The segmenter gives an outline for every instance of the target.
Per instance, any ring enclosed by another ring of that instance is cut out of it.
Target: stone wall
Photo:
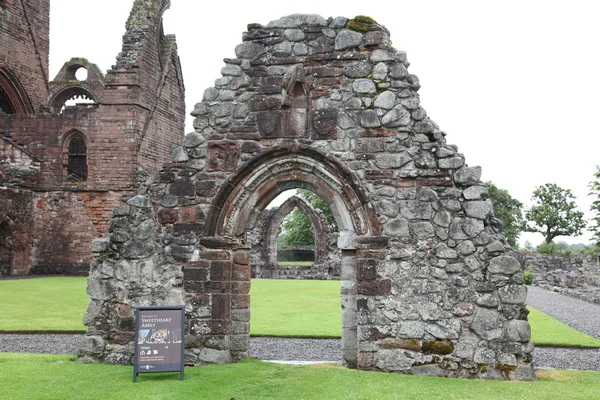
[[[36,112],[43,112],[48,94],[49,24],[49,0],[28,0],[26,1],[7,1],[0,10],[0,87],[11,99],[12,105],[15,111],[31,113]]]
[[[341,251],[342,358],[359,369],[454,377],[527,380],[535,378],[532,366],[530,331],[525,305],[526,293],[521,266],[495,232],[492,207],[481,179],[481,167],[470,167],[420,105],[418,77],[408,72],[407,54],[392,48],[388,30],[367,18],[325,18],[315,15],[292,15],[262,26],[252,23],[235,50],[236,59],[226,59],[220,77],[195,108],[195,132],[187,135],[168,165],[119,210],[111,222],[110,240],[98,240],[91,246],[97,255],[91,266],[88,291],[92,300],[84,321],[88,327],[87,341],[80,354],[83,360],[132,363],[131,309],[140,305],[186,305],[186,364],[195,365],[236,361],[249,356],[251,252],[246,236],[257,224],[265,207],[280,193],[297,187],[311,190],[327,201],[339,227],[338,247]]]
[[[524,270],[531,269],[533,272],[533,284],[538,285],[546,289],[555,291],[593,303],[600,304],[600,255],[579,254],[566,257],[555,255],[536,253],[521,253],[521,260]]]
[[[28,236],[36,238],[28,255],[26,271],[33,273],[55,273],[78,274],[87,273],[92,256],[88,246],[94,238],[108,235],[108,226],[114,210],[137,192],[137,187],[160,168],[183,139],[185,115],[183,78],[174,36],[162,33],[162,15],[171,3],[167,0],[134,0],[123,38],[122,52],[118,55],[116,65],[104,75],[98,66],[84,58],[76,57],[66,62],[51,83],[47,78],[49,0],[10,2],[0,13],[0,104],[22,104],[0,112],[0,186],[32,190],[30,224],[25,225]],[[68,178],[69,142],[73,135],[83,137],[87,150],[84,163],[87,168],[87,177],[79,181]],[[83,97],[90,103],[71,105],[68,100]],[[76,74],[79,69],[87,70],[87,79],[79,81]],[[12,71],[7,78],[3,80],[2,71]],[[20,214],[17,209],[7,212]],[[21,267],[12,270],[23,272]]]

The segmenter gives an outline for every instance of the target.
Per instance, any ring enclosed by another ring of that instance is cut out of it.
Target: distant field
[[[256,280],[251,282],[251,334],[255,336],[312,337],[336,338],[341,336],[340,281],[294,280]],[[77,331],[84,332],[86,328],[82,322],[89,298],[85,291],[86,287],[86,278],[78,277],[54,277],[0,281],[0,331]],[[532,308],[529,320],[532,327],[532,342],[539,346],[593,347],[600,347],[600,340],[581,333]]]

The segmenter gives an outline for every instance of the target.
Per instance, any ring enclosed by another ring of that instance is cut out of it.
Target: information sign
[[[137,307],[136,312],[135,345],[134,372],[133,382],[136,382],[138,374],[143,373],[166,372],[175,372],[180,371],[182,381],[184,377],[184,326],[185,310],[183,306],[168,306],[166,307]]]

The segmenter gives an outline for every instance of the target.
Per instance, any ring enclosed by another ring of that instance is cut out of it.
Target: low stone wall
[[[310,249],[288,249],[284,250],[277,250],[277,258],[279,261],[298,262],[315,261],[315,251]]]
[[[552,290],[576,298],[593,303],[600,304],[600,268],[599,261],[600,255],[585,255],[579,254],[566,257],[555,255],[536,253],[521,253],[521,261],[525,271],[530,268],[533,272],[533,284],[549,290]]]

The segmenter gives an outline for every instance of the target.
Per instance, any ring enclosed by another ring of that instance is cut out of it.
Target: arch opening
[[[3,221],[0,225],[0,276],[5,275],[10,275],[12,268],[13,242],[13,237],[12,232],[7,222]]]
[[[87,145],[84,136],[78,132],[72,132],[65,141],[65,144],[63,152],[63,163],[65,180],[69,182],[82,182],[87,181],[88,176],[87,153]]]
[[[55,96],[51,104],[55,113],[62,114],[69,107],[84,105],[91,105],[96,104],[95,97],[90,92],[83,88],[77,86],[68,88],[62,91]]]
[[[357,305],[356,236],[378,235],[380,231],[374,212],[351,172],[339,165],[337,161],[309,148],[281,148],[260,156],[249,163],[224,185],[212,204],[217,211],[204,229],[207,236],[227,238],[241,244],[233,254],[234,259],[252,260],[246,236],[256,225],[261,213],[274,198],[285,191],[293,189],[308,189],[326,201],[340,230],[337,246],[342,250],[341,257],[342,357],[348,366],[357,366]],[[245,358],[249,350],[250,296],[250,264],[233,263],[231,286],[237,288],[231,306],[231,314],[237,314],[237,319],[231,319],[232,340],[243,345],[231,349],[232,360]]]
[[[4,69],[0,68],[0,115],[5,114],[26,114],[33,113],[33,108],[25,91],[14,74]]]

